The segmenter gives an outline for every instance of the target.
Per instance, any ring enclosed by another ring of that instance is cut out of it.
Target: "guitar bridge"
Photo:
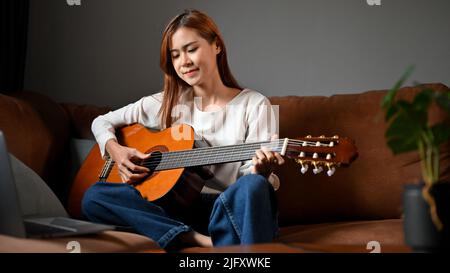
[[[99,175],[99,181],[101,182],[105,182],[109,175],[115,162],[109,157],[108,157],[104,164],[101,172]]]

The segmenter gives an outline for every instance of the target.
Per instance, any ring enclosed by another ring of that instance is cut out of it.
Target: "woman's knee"
[[[113,183],[97,182],[88,188],[85,192],[83,196],[81,205],[84,216],[95,215],[101,207],[100,204],[103,203],[114,203],[114,200],[117,200],[119,196],[123,196],[126,192],[130,191],[125,187],[125,185]]]
[[[241,192],[245,192],[252,195],[259,194],[267,194],[270,189],[271,184],[269,182],[264,176],[257,174],[250,174],[243,176],[236,182],[237,186]]]

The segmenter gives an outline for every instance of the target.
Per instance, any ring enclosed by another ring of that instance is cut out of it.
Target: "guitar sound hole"
[[[153,151],[151,154],[150,158],[149,158],[143,162],[143,165],[150,169],[150,174],[152,174],[160,163],[162,159],[162,153],[159,151]]]
[[[148,159],[143,160],[139,162],[132,162],[134,163],[145,167],[149,169],[150,171],[147,176],[143,179],[134,183],[134,186],[138,185],[142,183],[154,175],[156,169],[160,163],[162,159],[162,153],[159,151],[153,151]]]

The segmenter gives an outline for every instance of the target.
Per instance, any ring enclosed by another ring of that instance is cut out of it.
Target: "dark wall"
[[[450,1],[442,0],[381,0],[381,6],[369,6],[365,0],[328,1],[322,0],[278,0],[209,1],[141,0],[80,0],[80,5],[69,6],[65,0],[31,0],[30,6],[28,54],[25,77],[25,88],[42,92],[49,95],[58,101],[96,104],[117,107],[136,100],[144,95],[156,92],[162,88],[162,77],[159,67],[159,49],[161,34],[169,20],[185,8],[197,8],[208,13],[221,28],[227,44],[231,67],[236,77],[242,85],[258,90],[267,96],[278,95],[329,95],[337,93],[351,93],[374,89],[384,89],[392,86],[409,64],[416,64],[416,69],[411,79],[423,82],[441,82],[450,86],[450,26],[449,21]]]

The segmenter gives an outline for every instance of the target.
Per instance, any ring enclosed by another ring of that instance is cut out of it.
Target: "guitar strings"
[[[255,148],[252,146],[257,146],[262,144],[266,144],[270,146],[277,146],[284,143],[284,139],[279,139],[272,141],[265,141],[250,143],[245,143],[234,145],[230,145],[214,147],[205,147],[197,148],[189,150],[172,151],[161,153],[168,156],[173,155],[178,156],[177,154],[181,153],[194,152],[192,151],[199,152],[222,152],[228,150],[233,150],[238,149],[240,145],[245,149],[249,146],[251,150]],[[295,147],[304,146],[305,142],[309,147],[313,146],[317,147],[317,142],[310,142],[304,141],[294,140],[288,139],[288,146]],[[319,143],[319,146],[328,147],[328,145],[323,143]],[[297,143],[303,143],[301,144],[295,144]]]
[[[284,139],[273,141],[267,141],[251,143],[246,143],[235,145],[231,145],[215,147],[207,147],[197,148],[190,150],[173,151],[161,153],[167,156],[173,155],[177,157],[179,153],[190,153],[188,152],[197,153],[202,153],[206,152],[215,153],[215,152],[219,153],[228,151],[233,150],[238,150],[239,146],[243,146],[244,150],[253,150],[256,148],[260,148],[260,144],[267,144],[263,146],[269,148],[277,147],[281,144],[284,144]],[[303,144],[294,144],[298,141],[289,140],[288,145],[292,147],[305,147]],[[306,147],[312,147],[312,146],[317,147],[317,143],[315,141],[314,143],[310,142],[310,143],[315,145],[306,145]],[[326,144],[320,143],[319,146],[324,147],[330,147]],[[305,141],[300,143],[306,143]]]
[[[156,158],[152,158],[148,159],[146,163],[140,165],[152,169],[156,169],[158,166],[164,169],[174,169],[179,168],[196,166],[203,165],[210,165],[213,163],[207,162],[203,162],[199,161],[199,156],[191,153],[196,152],[199,149],[188,150],[167,152],[163,153],[165,162],[160,162],[162,161]],[[248,158],[248,155],[254,153],[256,149],[260,148],[260,146],[250,145],[256,147],[250,147],[246,149],[238,151],[233,151],[228,153],[227,157],[238,155],[245,156],[244,158]],[[218,157],[219,156],[217,151],[212,151],[208,150],[209,155],[203,155],[202,158],[214,156]],[[277,148],[282,149],[273,142],[265,147],[269,148]],[[112,160],[111,164],[112,171],[117,168]],[[176,156],[175,152],[182,153],[186,154],[181,156]],[[305,147],[302,145],[292,144],[288,146],[300,146]],[[191,161],[191,164],[186,165],[185,161]],[[224,163],[237,161],[236,160],[229,161],[221,162]],[[242,152],[245,152],[249,154],[241,154]],[[213,147],[205,147],[208,148],[215,148]],[[320,146],[326,146],[325,144]],[[176,164],[182,164],[180,166]],[[170,160],[175,160],[171,162]],[[274,151],[274,149],[271,150]]]
[[[214,156],[215,157],[219,157],[221,154],[223,158],[224,157],[234,156],[238,154],[243,156],[247,155],[242,152],[253,154],[255,150],[259,148],[261,143],[266,143],[265,147],[270,148],[277,148],[281,150],[281,147],[278,145],[285,140],[281,140],[276,143],[276,141],[268,142],[270,141],[248,144],[250,143],[244,144],[247,148],[236,151],[235,145],[228,147],[221,146],[221,147],[205,147],[204,151],[199,151],[201,148],[189,150],[167,152],[160,155],[166,160],[174,159],[175,156],[179,164],[184,160],[198,160],[199,156],[198,154],[202,152],[202,158]],[[146,160],[151,164],[144,164],[144,166],[152,167],[151,163],[158,165],[160,164],[160,160],[157,158],[153,158]],[[305,147],[302,145],[291,144],[288,146],[300,146]],[[228,154],[224,156],[224,152],[228,152]],[[181,153],[181,156],[177,155]],[[320,145],[323,146],[328,146],[326,145]],[[211,148],[216,148],[212,150]]]
[[[251,143],[247,143],[236,145],[231,145],[216,147],[205,147],[188,150],[166,152],[162,153],[160,157],[156,158],[155,157],[147,159],[141,166],[147,167],[153,169],[159,165],[163,165],[168,168],[175,168],[179,163],[183,163],[183,161],[189,161],[194,164],[191,166],[200,165],[209,165],[201,161],[208,160],[212,157],[218,158],[222,155],[222,160],[239,155],[247,158],[249,154],[253,154],[259,147],[263,146],[274,151],[281,151],[280,144],[284,144],[284,139],[279,139],[274,141],[267,141]],[[303,143],[308,143],[307,141],[289,140],[288,145],[292,147],[305,147]],[[319,142],[319,146],[325,147],[329,147],[328,145]],[[166,160],[176,160],[173,162],[168,161],[161,163],[161,159]],[[317,142],[308,142],[313,145],[317,148]],[[244,146],[244,149],[238,149],[238,146]],[[200,153],[202,157],[198,157]]]

